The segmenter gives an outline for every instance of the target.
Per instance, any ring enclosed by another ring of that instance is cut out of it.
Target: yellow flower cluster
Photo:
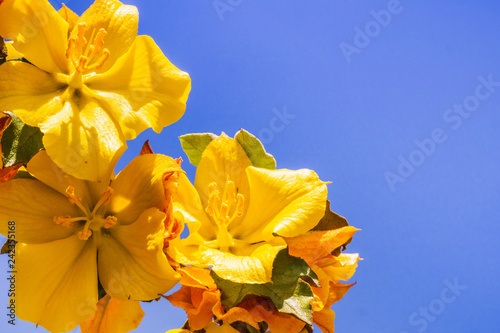
[[[190,77],[170,62],[150,37],[138,35],[138,8],[112,0],[97,0],[80,17],[64,5],[58,12],[45,0],[1,0],[0,5],[0,35],[6,39],[7,57],[0,66],[0,140],[19,140],[8,131],[14,118],[23,126],[38,128],[43,135],[43,149],[25,160],[0,166],[0,233],[9,238],[7,248],[16,261],[16,292],[9,301],[16,304],[16,317],[42,326],[52,332],[68,332],[80,325],[81,332],[127,332],[136,328],[144,315],[138,302],[164,298],[187,311],[188,323],[180,331],[231,332],[246,331],[250,328],[287,333],[306,331],[315,323],[325,332],[334,332],[332,304],[342,298],[352,285],[339,282],[350,280],[359,259],[358,255],[342,254],[339,249],[350,241],[357,229],[350,227],[328,209],[326,185],[313,170],[274,169],[274,160],[255,137],[241,130],[234,139],[222,133],[219,137],[208,133],[187,154],[193,164],[198,165],[193,185],[181,167],[181,160],[153,153],[149,145],[115,176],[114,167],[130,140],[149,127],[157,132],[180,119],[184,112],[190,88]],[[164,295],[180,281],[182,288],[170,296]],[[258,160],[263,156],[272,162],[266,168]],[[280,301],[302,301],[285,307]],[[241,290],[242,296],[236,297],[233,290]]]

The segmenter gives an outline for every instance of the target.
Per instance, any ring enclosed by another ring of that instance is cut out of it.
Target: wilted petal
[[[285,238],[286,241],[289,248],[289,254],[298,257],[300,257],[310,264],[314,263],[318,259],[328,256],[332,251],[341,246],[353,236],[358,229],[351,226],[341,228],[332,230],[320,231],[310,231],[305,234],[290,238]]]

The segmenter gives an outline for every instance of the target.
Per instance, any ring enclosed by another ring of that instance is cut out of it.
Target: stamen
[[[230,181],[228,181],[226,187],[226,195],[227,201],[230,206],[234,203],[235,203],[235,186],[234,182]]]
[[[84,221],[88,220],[87,219],[82,217],[72,218],[69,216],[54,216],[53,220],[56,224],[61,225],[65,227],[71,228],[73,226],[73,222]]]
[[[83,200],[75,195],[75,188],[71,186],[69,186],[66,190],[66,194],[70,203],[77,205],[86,215],[87,211],[86,209],[81,202]]]
[[[78,38],[73,36],[69,38],[68,43],[68,47],[66,51],[66,58],[70,59],[70,57],[72,61],[75,66],[76,67],[74,59],[75,50],[76,46],[76,38]]]
[[[218,190],[214,190],[210,193],[209,197],[208,204],[205,210],[208,215],[214,217],[212,218],[216,219],[218,215],[217,208],[219,206],[220,198],[220,193]]]
[[[86,41],[85,37],[86,23],[80,23],[78,24],[77,41],[76,39],[78,48],[83,48],[83,46],[87,43],[87,39]]]
[[[209,193],[211,193],[215,191],[215,189],[216,191],[218,187],[216,182],[213,182],[209,184],[208,187]]]
[[[95,206],[91,214],[93,216],[97,213],[98,209],[103,205],[105,205],[105,206],[109,204],[111,197],[114,191],[111,187],[108,186],[104,192],[102,193],[100,198],[98,202]]]
[[[103,50],[104,44],[103,38],[107,35],[107,33],[105,29],[101,28],[97,34],[94,41],[93,46],[95,47],[94,50],[95,54],[99,54]]]
[[[233,214],[231,218],[231,223],[236,217],[240,217],[243,215],[244,209],[244,197],[242,194],[238,194],[236,197],[236,202],[237,200],[235,212]]]
[[[92,231],[90,230],[89,229],[89,225],[90,227],[91,220],[88,220],[85,225],[83,229],[84,230],[79,231],[78,234],[80,240],[88,240],[91,235],[92,235]]]
[[[108,49],[104,49],[103,53],[99,59],[91,66],[87,69],[98,69],[102,68],[104,64],[107,60],[109,58],[110,52]]]
[[[79,60],[78,65],[76,68],[76,69],[79,73],[83,73],[89,68],[86,66],[88,59],[87,57],[82,55]]]
[[[224,224],[228,224],[229,220],[229,215],[228,217],[229,209],[229,205],[225,202],[221,204],[220,214],[219,217],[219,221]]]
[[[104,228],[107,229],[108,229],[114,226],[117,222],[117,218],[113,216],[107,216],[104,223]]]
[[[68,47],[66,51],[66,57],[70,59],[75,68],[78,73],[83,74],[89,70],[102,68],[104,64],[110,56],[110,51],[104,48],[104,39],[107,34],[106,30],[102,28],[96,33],[95,29],[93,30],[89,40],[85,39],[85,31],[87,27],[85,23],[79,23],[77,27],[78,30],[76,36],[71,36],[68,40]]]

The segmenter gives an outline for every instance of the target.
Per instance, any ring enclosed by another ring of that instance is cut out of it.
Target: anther
[[[242,194],[238,194],[236,197],[237,202],[236,207],[235,214],[234,212],[234,217],[239,217],[243,215],[244,207],[244,197]]]
[[[117,222],[117,218],[113,216],[107,216],[104,223],[104,228],[107,229],[108,229],[114,226]]]
[[[206,208],[206,213],[211,216],[215,217],[217,215],[216,206],[217,208],[220,200],[219,191],[217,190],[213,190],[212,192],[211,190],[209,197],[208,204]]]
[[[86,24],[82,22],[78,24],[77,41],[78,47],[82,48],[87,42],[87,41],[85,38],[85,36]]]
[[[71,221],[71,217],[69,216],[54,216],[53,220],[56,224],[61,225],[65,227],[71,228],[73,225],[73,221]]]
[[[93,66],[90,67],[97,69],[98,69],[102,68],[104,64],[107,60],[109,58],[110,52],[108,49],[104,49],[102,54],[101,56],[96,62]]]
[[[82,240],[88,240],[92,234],[92,231],[87,228],[86,228],[83,230],[78,232],[79,239]]]

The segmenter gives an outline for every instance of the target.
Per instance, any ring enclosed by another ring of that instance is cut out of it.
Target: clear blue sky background
[[[312,1],[220,0],[232,9],[218,14],[212,1],[124,1],[140,8],[140,34],[151,35],[173,63],[191,75],[193,85],[185,117],[159,134],[147,131],[134,140],[119,165],[119,170],[138,153],[143,142],[148,138],[156,152],[184,158],[187,172],[194,178],[194,170],[181,150],[177,136],[193,132],[234,133],[242,127],[262,138],[268,151],[276,157],[279,168],[311,168],[324,180],[330,181],[329,194],[333,209],[361,229],[347,251],[358,252],[363,258],[353,279],[359,283],[336,305],[336,333],[488,332],[496,330],[500,295],[497,280],[500,272],[498,251],[500,186],[499,130],[500,122],[500,2],[491,0],[395,1],[318,0]],[[145,304],[146,317],[137,332],[161,332],[180,327],[186,318],[183,312],[163,301],[158,304]],[[35,332],[34,324],[20,323],[13,329],[6,325],[6,315],[1,314],[0,332]],[[74,0],[67,4],[80,14],[92,1]],[[0,294],[6,305],[7,288],[5,278],[0,278]],[[284,120],[272,120],[285,112],[290,116]],[[393,10],[390,19],[379,11]],[[0,272],[7,270],[3,259]]]

